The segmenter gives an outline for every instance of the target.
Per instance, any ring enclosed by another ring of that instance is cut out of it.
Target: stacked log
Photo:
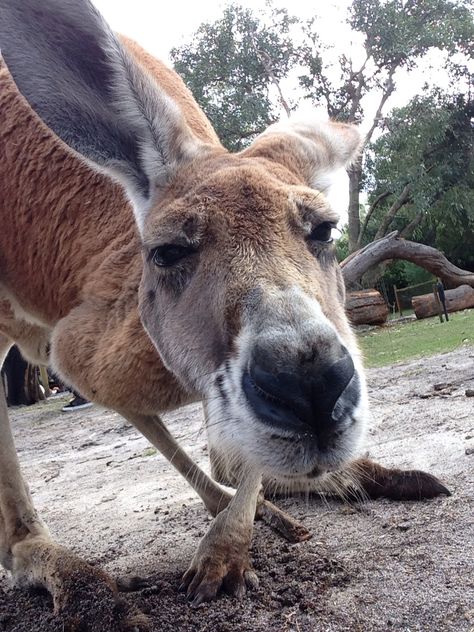
[[[474,288],[467,285],[462,285],[454,289],[445,290],[446,306],[448,312],[453,312],[474,307]],[[417,296],[412,298],[412,305],[417,319],[421,319],[438,315],[440,312],[440,305],[434,293]]]
[[[346,298],[346,312],[350,321],[354,325],[360,325],[364,324],[373,325],[380,325],[385,323],[389,314],[389,309],[383,297],[380,292],[374,289],[369,289],[360,291],[348,292]]]

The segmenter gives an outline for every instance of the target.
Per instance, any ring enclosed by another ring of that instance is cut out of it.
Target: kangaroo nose
[[[265,367],[255,361],[243,377],[243,389],[252,408],[261,420],[272,425],[301,431],[305,426],[317,435],[326,437],[336,431],[339,422],[344,416],[340,414],[341,410],[335,411],[336,404],[354,376],[355,369],[351,356],[344,348],[343,354],[337,361],[326,367],[311,367],[310,371],[302,371],[297,369],[274,372],[268,369],[268,362]]]

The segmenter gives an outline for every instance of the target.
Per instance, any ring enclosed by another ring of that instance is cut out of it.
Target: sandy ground
[[[474,389],[474,347],[469,347],[450,353],[368,372],[373,419],[368,439],[369,455],[385,465],[424,469],[439,476],[452,491],[452,496],[421,503],[377,501],[351,506],[329,500],[294,498],[279,503],[314,532],[311,541],[290,546],[263,525],[257,523],[252,553],[261,586],[239,602],[224,596],[193,611],[176,591],[195,547],[210,523],[204,508],[189,487],[134,429],[116,414],[96,407],[75,415],[61,413],[62,398],[11,411],[19,455],[37,507],[56,538],[82,556],[106,568],[112,575],[137,574],[150,578],[150,587],[126,596],[150,616],[153,631],[293,631],[297,632],[396,631],[413,632],[474,631],[474,398],[466,396],[466,389]],[[11,588],[7,575],[0,570],[0,630],[12,632],[61,632],[64,628],[61,619],[52,615],[49,596]],[[194,458],[207,468],[207,453],[200,406],[191,406],[166,417],[170,428]]]

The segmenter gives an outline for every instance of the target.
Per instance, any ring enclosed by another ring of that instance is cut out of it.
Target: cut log
[[[474,289],[468,285],[462,285],[457,288],[445,291],[447,312],[453,312],[474,307]],[[433,293],[417,296],[412,298],[412,304],[416,317],[420,319],[438,315],[439,313],[439,304]]]
[[[346,312],[350,321],[354,325],[360,325],[364,324],[375,325],[379,325],[385,323],[389,314],[389,309],[382,295],[375,289],[357,291],[348,293],[346,297]]]

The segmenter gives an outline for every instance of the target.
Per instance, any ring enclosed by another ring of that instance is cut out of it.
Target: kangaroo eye
[[[335,226],[332,222],[323,222],[314,228],[309,237],[310,241],[316,241],[324,243],[331,243],[333,240],[332,236],[332,232]]]
[[[150,251],[150,258],[157,267],[168,267],[172,266],[196,251],[192,247],[173,244],[164,244],[166,245],[159,246]]]

